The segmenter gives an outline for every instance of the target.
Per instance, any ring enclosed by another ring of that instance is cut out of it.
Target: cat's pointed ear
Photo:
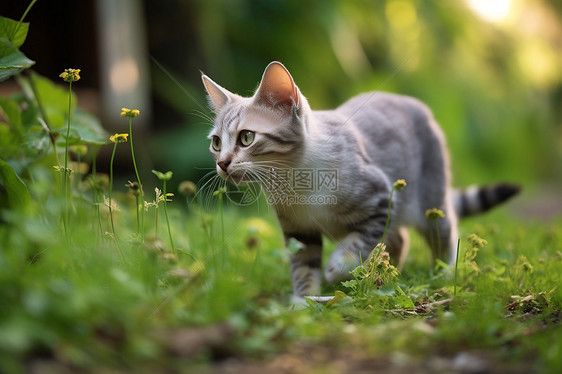
[[[290,111],[300,108],[300,96],[299,91],[290,73],[281,63],[274,61],[269,64],[265,70],[260,84],[256,94],[256,99],[272,107]]]
[[[202,76],[201,77],[209,98],[209,101],[215,112],[216,113],[225,105],[231,101],[232,94],[230,92],[219,85],[212,80],[201,71]]]

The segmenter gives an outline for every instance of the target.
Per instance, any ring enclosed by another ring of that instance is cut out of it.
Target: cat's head
[[[268,175],[267,170],[295,166],[303,152],[307,113],[310,109],[306,100],[301,94],[287,69],[280,62],[272,62],[266,68],[259,86],[254,95],[246,98],[230,92],[213,81],[205,75],[201,76],[208,95],[210,104],[215,113],[214,126],[208,137],[210,141],[210,151],[216,162],[217,173],[223,178],[237,183],[247,181],[260,181],[260,177]]]

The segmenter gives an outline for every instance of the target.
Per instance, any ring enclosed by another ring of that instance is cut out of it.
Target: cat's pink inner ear
[[[279,62],[272,62],[267,67],[263,75],[262,80],[258,89],[258,98],[264,101],[269,105],[275,107],[281,107],[290,108],[294,105],[298,108],[300,104],[299,92],[289,71]]]
[[[213,81],[207,76],[203,74],[202,79],[204,85],[209,96],[210,103],[212,106],[215,112],[218,112],[223,106],[229,102],[230,98],[229,96],[230,94],[227,90],[223,88]]]

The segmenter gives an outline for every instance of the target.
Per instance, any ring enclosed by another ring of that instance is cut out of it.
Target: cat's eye
[[[217,151],[217,152],[221,150],[221,141],[220,137],[216,136],[213,136],[211,142],[211,143],[213,150]]]
[[[242,130],[239,135],[239,142],[244,146],[248,146],[254,141],[255,133],[251,131],[247,130]]]

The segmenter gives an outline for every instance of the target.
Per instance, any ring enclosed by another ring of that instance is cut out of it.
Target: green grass
[[[485,352],[501,363],[519,363],[535,369],[557,368],[562,364],[562,342],[559,324],[561,303],[562,235],[559,221],[546,224],[526,224],[499,212],[467,221],[461,227],[461,249],[458,279],[458,296],[445,304],[412,310],[388,307],[388,294],[377,289],[352,297],[349,288],[326,286],[325,293],[332,294],[336,289],[349,294],[342,301],[329,306],[313,303],[304,308],[296,308],[288,302],[291,290],[287,251],[282,246],[282,235],[270,210],[224,208],[225,246],[222,250],[221,222],[218,212],[204,212],[195,203],[185,210],[179,197],[169,204],[169,214],[177,252],[173,252],[168,243],[156,245],[150,241],[152,227],[145,227],[147,239],[144,244],[137,240],[134,200],[121,196],[121,210],[115,217],[118,239],[126,261],[122,260],[115,242],[107,237],[95,238],[95,216],[86,204],[80,206],[70,234],[70,246],[66,243],[60,222],[50,215],[3,214],[11,222],[0,225],[0,294],[4,305],[0,313],[1,372],[23,372],[26,363],[41,358],[94,371],[103,368],[139,370],[213,365],[213,357],[230,357],[257,360],[283,352],[295,345],[307,344],[353,350],[366,356],[387,357],[401,352],[412,360],[435,356],[453,356],[460,352]],[[453,271],[434,272],[429,266],[429,252],[419,238],[414,236],[410,255],[403,273],[393,280],[417,306],[453,297]],[[227,324],[226,332],[210,343],[204,335],[197,335],[199,349],[174,355],[174,333]],[[470,232],[488,241],[477,253],[471,266],[464,260]],[[103,224],[109,228],[107,215]]]

